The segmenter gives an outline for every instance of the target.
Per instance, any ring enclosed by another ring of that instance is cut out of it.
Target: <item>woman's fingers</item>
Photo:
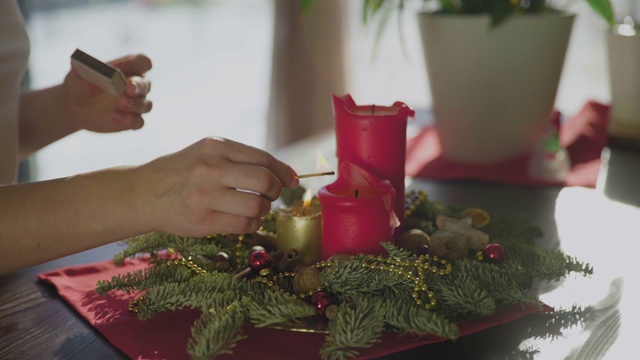
[[[243,144],[220,138],[206,138],[174,154],[158,158],[142,167],[145,180],[144,194],[149,197],[154,205],[150,206],[149,218],[155,229],[178,234],[196,236],[218,233],[250,233],[258,230],[263,216],[270,211],[272,201],[277,199],[281,192],[283,185],[290,186],[298,185],[293,169],[264,151]]]
[[[232,233],[239,234],[252,233],[258,231],[261,225],[261,218],[252,218],[244,217],[223,212],[211,212],[205,221],[198,227],[202,228],[193,235],[196,236],[203,236],[222,233]]]
[[[272,171],[265,167],[245,164],[230,163],[226,166],[230,169],[221,180],[224,186],[236,189],[260,194],[270,201],[274,201],[280,196],[282,188],[282,180],[277,177]]]
[[[219,156],[221,152],[231,163],[259,166],[267,169],[274,174],[283,186],[288,187],[296,187],[299,183],[294,170],[288,165],[278,160],[267,152],[247,145],[223,138],[214,137],[205,139],[205,153],[211,154],[208,161],[215,160],[214,154]],[[248,176],[246,173],[238,173],[238,175]],[[264,177],[260,177],[259,180],[269,180]],[[235,180],[241,180],[242,176],[238,176]],[[254,189],[245,189],[249,191]]]
[[[138,114],[142,114],[147,113],[151,111],[153,105],[152,101],[148,100],[144,97],[132,97],[124,96],[120,98],[118,106],[118,110]]]
[[[150,92],[151,88],[151,81],[140,76],[134,76],[127,79],[127,83],[125,87],[125,94],[130,97],[135,97],[146,96]]]
[[[145,55],[141,54],[135,55],[130,55],[108,62],[113,66],[119,69],[126,77],[139,76],[143,75],[152,68],[152,63],[150,58]]]
[[[209,199],[208,207],[215,212],[221,212],[248,218],[259,218],[267,214],[271,208],[271,202],[259,194],[231,189],[226,189],[218,193],[215,199]]]
[[[129,130],[127,129],[138,130],[144,126],[144,119],[140,115],[129,112],[117,111],[112,111],[110,116],[113,121],[120,126],[119,130]]]

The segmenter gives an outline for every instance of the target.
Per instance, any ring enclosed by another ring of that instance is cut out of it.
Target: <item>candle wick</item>
[[[371,108],[371,113],[374,114],[375,110],[375,104],[373,104]]]
[[[355,198],[358,198],[359,192],[359,190],[357,189],[355,189]]]

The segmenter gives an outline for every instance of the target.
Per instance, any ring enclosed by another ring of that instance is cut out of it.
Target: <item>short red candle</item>
[[[354,255],[359,253],[372,254],[382,254],[384,250],[380,243],[384,241],[393,241],[393,231],[400,224],[394,212],[395,196],[395,190],[388,180],[384,180],[369,171],[350,162],[342,162],[339,166],[339,177],[335,182],[319,189],[318,196],[322,214],[322,259],[326,260],[334,254],[342,253]]]
[[[348,94],[341,97],[333,95],[333,107],[336,131],[336,153],[339,164],[345,161],[351,162],[369,170],[381,178],[389,180],[396,193],[395,212],[402,224],[404,219],[405,169],[407,117],[415,116],[415,112],[402,102],[396,102],[391,106],[365,105],[357,106],[351,96]]]

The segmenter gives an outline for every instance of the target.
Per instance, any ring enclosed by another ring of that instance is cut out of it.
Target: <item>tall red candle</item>
[[[396,102],[391,106],[365,105],[357,105],[349,94],[340,97],[333,95],[333,106],[335,121],[338,164],[348,161],[367,169],[383,179],[388,179],[395,190],[396,199],[394,209],[401,223],[404,221],[405,167],[407,118],[415,115],[415,111],[402,102]]]
[[[327,260],[332,254],[343,253],[354,255],[359,253],[378,254],[385,252],[380,243],[384,241],[393,241],[393,231],[399,225],[399,221],[394,212],[395,196],[395,190],[388,180],[383,180],[371,172],[348,161],[344,161],[339,166],[339,175],[337,180],[333,183],[323,187],[318,191],[318,199],[321,205],[322,219],[322,259]]]

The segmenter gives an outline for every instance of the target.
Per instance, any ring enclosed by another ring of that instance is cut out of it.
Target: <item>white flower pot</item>
[[[608,34],[608,58],[611,92],[611,108],[608,127],[609,134],[615,137],[631,141],[640,144],[640,29],[626,24],[615,26]]]
[[[492,163],[512,157],[532,149],[548,121],[554,104],[565,55],[575,15],[563,13],[551,13],[514,16],[493,28],[487,15],[452,15],[419,13],[419,21],[433,105],[434,116],[444,156],[460,162],[478,164]]]

